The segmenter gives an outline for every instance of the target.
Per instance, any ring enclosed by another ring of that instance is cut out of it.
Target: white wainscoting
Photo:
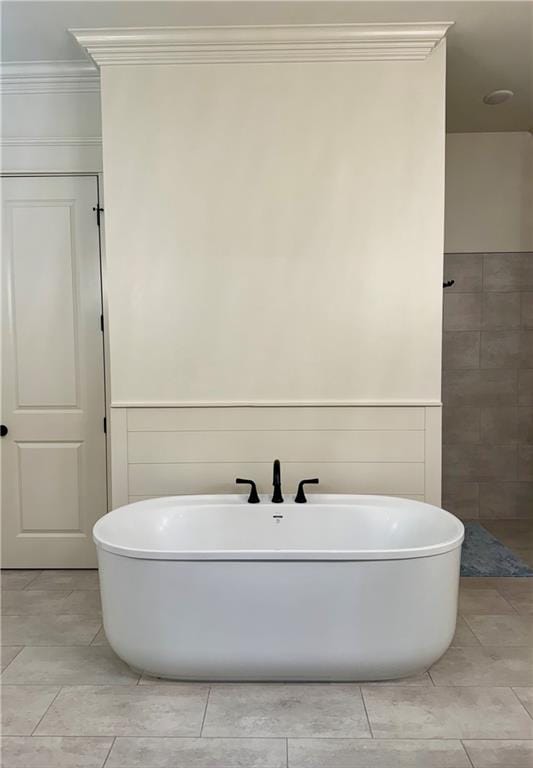
[[[372,407],[350,406],[346,407],[265,407],[111,408],[112,507],[146,498],[168,495],[235,492],[235,476],[255,478],[261,493],[270,491],[273,458],[281,459],[284,493],[294,493],[299,479],[320,476],[320,492],[370,493],[404,496],[440,505],[440,476],[441,406]]]

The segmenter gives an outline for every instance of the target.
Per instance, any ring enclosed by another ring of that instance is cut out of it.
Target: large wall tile
[[[478,443],[480,440],[480,409],[474,406],[454,406],[450,405],[444,410],[443,417],[443,443],[453,444],[468,443]]]
[[[480,368],[515,368],[519,367],[521,352],[521,343],[520,331],[482,331],[481,336]]]
[[[519,420],[518,407],[514,406],[501,406],[499,407],[486,407],[481,409],[480,420],[480,433],[482,442],[489,445],[499,445],[512,444],[519,441]]]
[[[486,330],[506,330],[519,329],[521,322],[521,294],[518,292],[484,292],[482,300],[482,327]]]
[[[533,481],[533,445],[519,445],[518,466],[518,480]]]
[[[523,284],[523,267],[522,254],[516,253],[484,254],[484,289],[490,291],[504,291],[521,290],[525,287]]]
[[[477,331],[445,331],[443,335],[443,369],[466,369],[479,368],[480,362],[480,333]]]
[[[521,334],[520,339],[520,366],[523,368],[533,368],[533,331],[524,330]]]
[[[518,436],[519,442],[533,444],[533,407],[518,407]]]
[[[443,445],[444,470],[445,477],[456,479],[477,481],[498,479],[507,480],[516,480],[516,460],[517,450],[515,446],[498,446],[466,445]]]
[[[521,292],[521,324],[523,328],[533,329],[533,292]]]
[[[445,293],[444,298],[444,331],[461,330],[479,330],[481,326],[481,313],[482,307],[481,294],[477,293]]]
[[[533,290],[533,252],[526,252],[521,254],[522,288],[522,290]]]
[[[518,387],[518,401],[519,405],[533,405],[533,370],[519,370]]]
[[[443,374],[443,474],[444,478],[443,501],[451,511],[466,519],[478,516],[484,519],[533,517],[533,508],[530,485],[533,481],[533,352],[533,253],[487,253],[472,259],[472,254],[455,254],[445,258],[445,279],[462,280],[444,293]],[[476,326],[479,297],[481,300],[481,321],[479,339],[479,366],[475,364],[478,354]],[[457,485],[452,492],[450,481],[479,483],[479,498],[475,498],[473,485]],[[475,415],[476,409],[481,409],[478,424]],[[482,279],[479,283],[480,262]],[[502,451],[507,446],[512,452]]]
[[[508,370],[490,369],[484,370],[445,371],[443,375],[443,400],[446,405],[476,405],[480,406],[501,405],[512,405],[516,404],[518,374],[516,370]],[[533,392],[530,400],[533,404]]]
[[[482,290],[483,254],[465,254],[453,253],[444,255],[444,280],[455,280],[454,285],[446,289],[446,293],[467,292],[477,292]]]
[[[479,484],[475,482],[465,481],[459,481],[445,478],[443,482],[443,491],[442,506],[464,520],[474,519],[479,516]]]
[[[493,481],[479,483],[479,517],[488,519],[499,518],[527,518],[533,515],[533,482],[505,482]]]

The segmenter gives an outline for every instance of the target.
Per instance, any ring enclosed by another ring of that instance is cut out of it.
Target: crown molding
[[[408,23],[274,26],[172,27],[74,29],[69,31],[98,66],[153,64],[234,63],[406,60],[424,60],[445,36],[452,23]]]
[[[0,67],[0,91],[4,94],[68,93],[83,93],[98,92],[100,88],[99,72],[92,62],[86,61],[40,61],[38,62],[13,62],[3,63]]]

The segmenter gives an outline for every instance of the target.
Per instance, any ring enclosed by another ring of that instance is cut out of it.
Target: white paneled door
[[[106,512],[106,445],[104,429],[105,406],[99,233],[94,208],[98,203],[97,176],[65,177],[15,177],[2,179],[3,205],[3,335],[2,422],[4,435],[0,440],[2,455],[2,566],[10,568],[83,568],[96,566],[95,549],[92,540],[92,524]]]

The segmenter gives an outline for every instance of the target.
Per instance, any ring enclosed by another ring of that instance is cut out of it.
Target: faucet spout
[[[272,499],[272,503],[283,503],[283,498],[281,490],[281,473],[280,462],[277,458],[273,464],[273,486],[274,490]]]

